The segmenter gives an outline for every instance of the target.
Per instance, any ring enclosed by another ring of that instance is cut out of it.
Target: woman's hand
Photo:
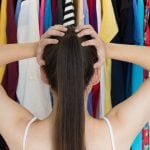
[[[85,26],[80,26],[76,28],[76,32],[78,33],[77,35],[78,37],[82,37],[88,35],[89,35],[93,38],[90,40],[86,41],[82,43],[82,46],[95,46],[97,50],[97,55],[98,53],[99,60],[98,62],[94,64],[94,68],[97,68],[98,67],[105,62],[106,56],[106,46],[105,44],[100,38],[96,32],[91,25],[83,25]]]
[[[57,44],[59,41],[56,39],[49,38],[52,36],[64,36],[65,34],[64,32],[68,31],[67,30],[67,28],[62,25],[55,25],[48,29],[48,31],[43,34],[39,42],[38,49],[36,55],[38,64],[41,66],[45,65],[45,63],[43,59],[42,60],[43,51],[46,45],[51,44]]]

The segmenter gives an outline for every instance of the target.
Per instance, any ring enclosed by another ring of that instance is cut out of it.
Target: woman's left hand
[[[77,35],[78,37],[82,37],[88,35],[89,35],[93,38],[90,40],[86,41],[82,43],[82,46],[95,46],[97,50],[97,55],[98,53],[99,60],[98,62],[94,64],[94,68],[97,68],[95,67],[99,66],[105,62],[106,56],[106,47],[105,43],[101,40],[97,33],[91,25],[83,25],[85,26],[80,26],[76,28]]]
[[[46,45],[51,44],[58,44],[59,41],[56,39],[51,38],[51,36],[60,36],[60,37],[64,36],[66,31],[67,31],[67,28],[62,25],[57,25],[50,27],[42,36],[38,44],[38,48],[36,54],[37,61],[40,66],[46,65],[45,64],[45,63],[43,59],[42,60],[43,51]]]

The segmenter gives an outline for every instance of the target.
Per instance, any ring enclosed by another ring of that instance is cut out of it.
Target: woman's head
[[[84,41],[92,39],[89,35],[82,38],[78,38],[75,32],[73,27],[68,27],[67,31],[63,37],[53,37],[58,39],[59,43],[55,45],[48,45],[46,46],[43,54],[43,58],[46,64],[43,68],[47,77],[49,83],[52,89],[57,93],[58,97],[58,102],[56,118],[55,123],[55,143],[54,145],[56,150],[81,150],[85,149],[84,140],[84,128],[85,130],[84,124],[85,120],[84,107],[84,92],[86,88],[91,80],[94,73],[94,69],[93,66],[98,60],[96,49],[94,46],[82,47],[81,44]]]
[[[94,63],[98,61],[98,57],[97,55],[96,48],[93,46],[89,46],[85,47],[81,46],[81,43],[85,41],[89,40],[92,38],[89,36],[85,36],[81,38],[79,38],[77,37],[77,33],[75,32],[74,27],[68,27],[68,29],[67,31],[63,37],[52,37],[59,40],[59,43],[55,45],[47,45],[44,50],[43,57],[44,60],[46,65],[44,66],[43,67],[45,73],[49,83],[54,91],[57,92],[58,92],[58,84],[57,75],[59,75],[57,71],[58,67],[63,64],[61,63],[63,62],[57,63],[58,59],[64,62],[67,65],[64,69],[60,67],[61,71],[62,70],[68,69],[66,68],[68,65],[68,67],[71,66],[71,62],[77,63],[73,66],[76,67],[78,62],[78,65],[79,63],[78,69],[82,69],[82,70],[84,74],[84,87],[85,89],[88,85],[94,73],[94,69],[93,67]],[[73,72],[73,68],[69,71],[72,72]],[[77,75],[76,78],[77,80]]]

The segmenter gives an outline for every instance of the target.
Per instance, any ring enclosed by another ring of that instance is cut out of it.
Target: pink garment
[[[43,34],[44,30],[44,19],[45,5],[45,0],[41,0],[40,14],[40,23],[39,21],[40,25],[40,36]]]

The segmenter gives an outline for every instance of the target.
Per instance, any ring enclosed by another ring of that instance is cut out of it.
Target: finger
[[[37,56],[37,60],[40,65],[44,65],[44,63],[42,59],[42,57],[43,49],[44,49],[46,45],[51,44],[57,44],[59,41],[56,39],[44,39],[40,41],[39,48],[42,50],[38,51]]]
[[[94,28],[90,25],[84,25],[82,26],[78,26],[75,30],[75,32],[80,32],[85,29],[89,29]]]
[[[54,25],[56,26],[52,26],[51,29],[54,29],[59,31],[66,32],[67,30],[67,28],[65,26],[61,25]]]
[[[82,37],[88,35],[89,35],[93,38],[97,38],[98,36],[96,32],[92,29],[85,29],[83,30],[79,33],[77,35],[78,37]]]
[[[39,65],[41,66],[45,65],[45,62],[42,57],[43,57],[43,51],[39,51],[37,54],[36,59]]]
[[[60,37],[65,35],[65,33],[54,29],[49,29],[47,32],[42,35],[42,38],[48,38],[52,36],[60,36]]]
[[[99,48],[100,50],[99,41],[98,43],[97,39],[93,39],[91,40],[86,41],[81,44],[83,46],[95,46],[95,47],[97,50],[97,54],[100,60],[102,56],[100,53]]]
[[[101,65],[100,61],[99,61],[95,63],[93,67],[94,67],[94,69],[102,67],[101,66]]]
[[[57,44],[59,41],[56,39],[52,39],[48,38],[50,39],[43,39],[40,43],[41,47],[44,47],[49,44]]]
[[[40,66],[44,66],[45,65],[45,61],[40,57],[35,58],[37,59],[37,61]]]
[[[93,40],[89,40],[81,43],[82,46],[96,46],[94,47],[99,48],[99,45],[96,39],[91,39]]]

